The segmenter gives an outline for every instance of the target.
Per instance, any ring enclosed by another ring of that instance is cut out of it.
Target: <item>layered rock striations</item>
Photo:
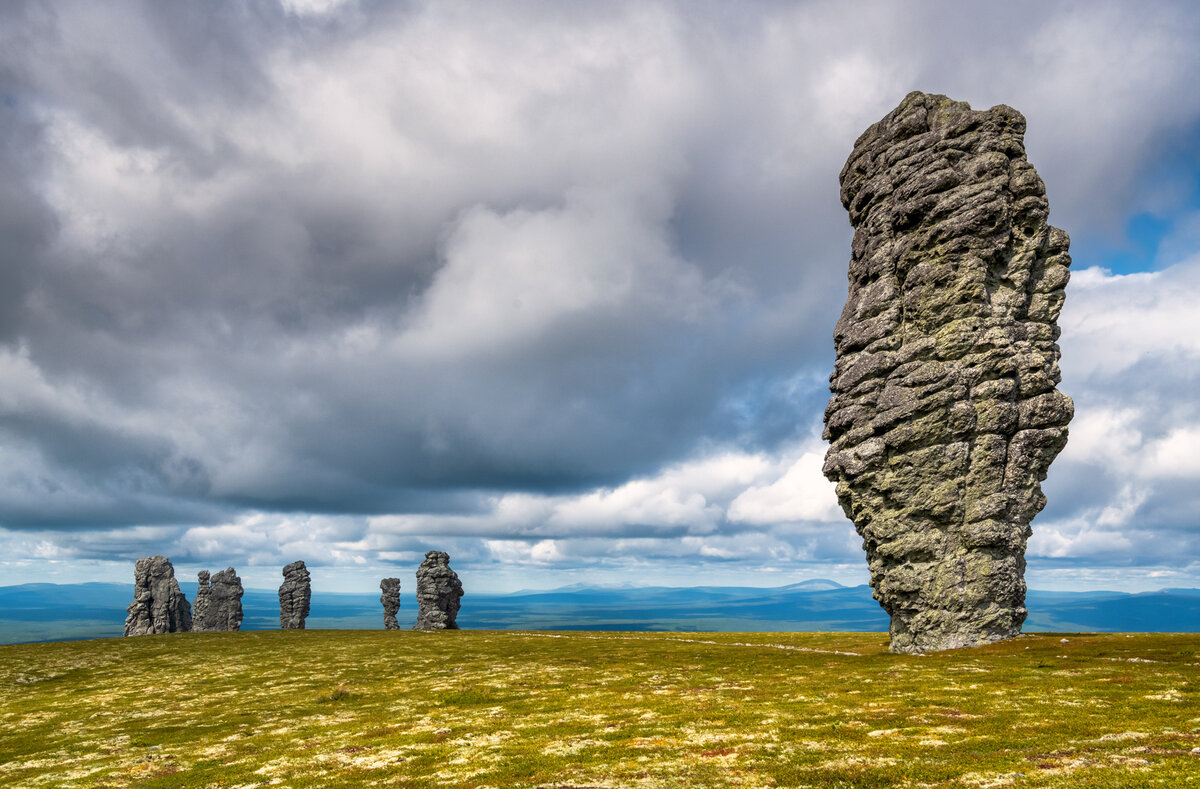
[[[1024,552],[1032,518],[1047,503],[1039,485],[1066,440],[1073,402],[1054,388],[1060,379],[1057,322],[1069,276],[1068,234],[1047,224],[1048,205],[1042,180],[1025,158],[1023,115],[1003,104],[981,112],[942,96],[913,93],[859,138],[841,174],[841,197],[854,229],[847,301],[835,329],[836,362],[825,420],[829,447],[823,472],[836,483],[839,502],[863,539],[875,598],[890,615],[893,652],[919,652],[983,644],[1017,635],[1025,616]]]
[[[193,630],[198,631],[238,631],[243,620],[243,613],[241,599],[244,593],[240,578],[236,574],[233,568],[229,567],[225,570],[212,575],[207,571],[199,571],[198,576],[198,588],[193,611]]]
[[[460,607],[460,600],[463,595],[462,585],[457,575],[449,566],[449,557],[447,553],[439,551],[428,551],[416,574],[417,582],[416,594],[418,602],[418,615],[413,630],[429,630],[458,629],[456,617]]]
[[[399,630],[397,614],[401,606],[400,599],[400,578],[383,578],[380,583],[381,592],[380,601],[383,607],[384,626],[386,630]]]
[[[140,559],[135,563],[134,599],[127,609],[124,635],[129,636],[190,631],[192,627],[191,607],[182,592],[175,577],[172,563],[165,557],[158,555]]]
[[[280,606],[280,629],[305,629],[305,624],[310,608],[311,593],[310,576],[303,561],[296,561],[283,567],[282,572],[284,580],[278,591]]]

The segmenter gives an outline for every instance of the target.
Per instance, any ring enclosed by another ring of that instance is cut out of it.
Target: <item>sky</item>
[[[1200,585],[1200,6],[1182,2],[511,2],[288,0],[194,3],[8,0],[0,6],[0,583],[129,581],[138,556],[169,555],[180,577],[234,565],[248,587],[276,587],[282,564],[303,558],[319,591],[371,591],[385,574],[409,579],[427,549],[448,550],[469,594],[584,584],[776,586],[812,578],[867,582],[861,543],[820,471],[834,323],[844,301],[851,229],[839,199],[838,174],[858,135],[916,88],[984,107],[1008,103],[1028,117],[1027,153],[1046,183],[1053,223],[1072,235],[1073,273],[1062,318],[1062,389],[1077,403],[1069,441],[1043,485],[1050,504],[1034,521],[1026,574],[1031,588],[1139,590]]]

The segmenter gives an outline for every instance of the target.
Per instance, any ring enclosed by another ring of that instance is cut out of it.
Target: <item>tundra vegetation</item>
[[[468,631],[287,631],[195,634],[0,646],[0,785],[19,787],[313,787],[340,786],[423,787],[804,787],[1200,786],[1200,635],[1038,634],[971,649],[924,655],[889,654],[886,634],[730,634]]]

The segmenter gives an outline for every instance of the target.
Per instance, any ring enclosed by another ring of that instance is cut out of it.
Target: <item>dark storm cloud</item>
[[[762,349],[754,267],[712,254],[698,267],[680,257],[687,226],[716,225],[705,206],[680,209],[674,236],[669,222],[689,161],[667,150],[705,110],[678,20],[662,10],[599,15],[597,25],[633,25],[641,53],[600,52],[597,62],[574,57],[575,77],[560,85],[541,85],[536,63],[517,67],[512,78],[465,97],[467,108],[443,107],[445,125],[472,118],[471,98],[500,104],[476,133],[394,113],[404,105],[441,105],[443,89],[471,87],[482,74],[441,73],[442,65],[416,60],[434,75],[410,80],[411,93],[379,85],[361,103],[350,93],[375,61],[386,67],[409,66],[404,43],[385,46],[366,32],[303,52],[311,73],[287,86],[288,67],[264,77],[265,62],[295,57],[296,30],[253,8],[174,20],[162,6],[123,6],[108,12],[64,4],[47,24],[55,33],[32,44],[31,68],[63,156],[47,168],[66,194],[58,209],[78,235],[60,241],[22,343],[37,374],[55,388],[63,376],[81,375],[94,386],[85,395],[97,424],[54,425],[54,404],[17,418],[13,435],[41,435],[45,461],[111,485],[112,469],[131,465],[164,494],[269,507],[369,511],[410,507],[414,487],[556,489],[621,480],[688,450],[696,440],[762,434],[756,419],[736,430],[723,399],[755,394],[745,380],[781,349]],[[468,71],[488,65],[504,37],[456,32],[460,11],[389,20],[419,48],[426,27],[468,50]],[[623,102],[628,81],[645,77],[649,86],[609,131],[597,131],[603,112],[576,105],[575,92]],[[413,181],[378,178],[355,157],[403,155],[404,143],[415,147],[414,162],[387,172]],[[818,288],[795,289],[779,309],[791,312],[771,333],[808,319]],[[280,127],[309,112],[331,147],[312,146]],[[151,424],[133,436],[97,417],[139,409]],[[554,145],[577,126],[587,135],[574,151],[527,150],[528,134]],[[469,299],[507,299],[477,328],[456,287]],[[484,268],[496,245],[508,252],[511,270],[493,278]],[[797,245],[754,233],[777,259]],[[533,313],[510,337],[494,338],[524,309]],[[642,66],[637,60],[665,42],[664,63]],[[379,138],[335,125],[383,123]],[[574,35],[568,19],[545,26],[562,41]],[[230,128],[275,122],[245,138]],[[187,203],[210,189],[217,193],[202,207]],[[531,57],[558,58],[526,40]],[[286,162],[273,147],[303,148]],[[334,72],[325,89],[307,79]],[[421,339],[390,350],[406,332]],[[495,17],[506,35],[519,23]],[[431,284],[439,268],[455,281]],[[568,268],[589,254],[581,276]],[[773,430],[793,432],[785,416]],[[181,478],[163,465],[192,470]]]
[[[40,126],[33,116],[29,105],[30,87],[16,68],[0,59],[0,342],[12,340],[21,326],[24,301],[36,278],[40,260],[55,231],[55,215],[30,183],[31,172],[42,158]],[[0,34],[0,46],[7,51],[20,45],[19,28],[7,26]],[[16,4],[9,11],[16,18],[24,9]]]
[[[724,4],[394,3],[61,3],[0,9],[0,381],[0,525],[13,529],[190,524],[176,544],[191,557],[227,547],[274,562],[281,545],[299,546],[305,518],[338,516],[310,535],[338,555],[413,550],[414,534],[460,534],[470,555],[572,561],[644,534],[655,554],[721,558],[762,529],[761,555],[843,557],[845,527],[817,539],[814,524],[837,522],[813,459],[831,357],[830,329],[843,302],[849,232],[836,179],[855,136],[914,88],[948,93],[979,106],[1008,102],[1028,116],[1030,157],[1047,181],[1056,222],[1086,240],[1150,205],[1138,174],[1161,169],[1163,152],[1200,118],[1193,80],[1197,21],[1186,4],[987,5],[792,3]],[[1121,479],[1118,464],[1068,461],[1047,517],[1063,525],[1100,504],[1085,479]],[[1134,391],[1116,386],[1116,405],[1083,394],[1081,414],[1123,413]],[[1163,525],[1177,517],[1166,500],[1152,505]],[[97,533],[86,556],[101,556],[109,538]],[[1143,440],[1166,440],[1170,431],[1138,428]],[[1075,539],[1061,529],[1048,554]]]

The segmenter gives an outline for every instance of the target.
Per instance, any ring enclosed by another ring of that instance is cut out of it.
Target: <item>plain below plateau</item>
[[[816,579],[777,588],[733,587],[575,587],[504,594],[472,594],[468,589],[458,621],[465,629],[722,632],[887,632],[888,619],[866,585],[849,587]],[[121,636],[131,584],[99,583],[66,584],[35,583],[0,587],[0,644]],[[1133,593],[1110,591],[1063,592],[1030,590],[1026,632],[1200,632],[1200,589],[1166,589],[1155,592]],[[308,629],[382,629],[382,613],[378,593],[334,593],[314,590]],[[246,589],[242,630],[273,630],[279,627],[277,594],[274,590]],[[397,617],[401,628],[410,628],[415,620],[416,604],[402,593],[402,607]],[[190,601],[195,599],[196,582],[180,584]]]

